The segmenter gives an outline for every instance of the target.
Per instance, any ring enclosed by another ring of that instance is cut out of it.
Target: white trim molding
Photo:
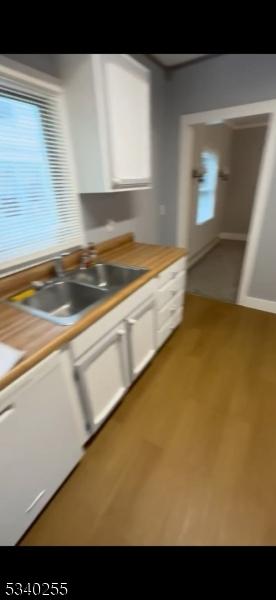
[[[246,241],[247,239],[247,234],[245,233],[235,233],[223,232],[219,234],[219,238],[221,239],[237,241]]]
[[[270,114],[275,111],[276,99],[270,100],[229,107],[218,109],[214,109],[207,111],[196,113],[192,113],[181,116],[181,121],[187,125],[204,124],[212,125],[213,124],[220,124],[229,119],[264,114]]]
[[[200,260],[216,246],[219,244],[219,238],[215,238],[197,252],[192,255],[188,255],[187,267],[188,269],[195,265]]]
[[[242,305],[249,308],[265,311],[265,312],[276,313],[276,301],[271,301],[257,298],[249,296],[243,297],[243,301]]]
[[[178,171],[179,175],[176,214],[176,242],[178,246],[188,247],[189,229],[190,202],[192,186],[191,172],[192,168],[192,150],[194,138],[194,132],[193,125],[209,123],[207,125],[222,123],[228,119],[267,114],[269,115],[267,130],[255,194],[246,245],[237,298],[237,303],[246,306],[251,302],[253,307],[258,308],[257,304],[262,305],[262,310],[274,311],[270,308],[274,303],[266,300],[256,299],[251,300],[247,295],[254,268],[255,260],[272,177],[276,158],[276,99],[266,101],[235,106],[180,116],[179,157]]]
[[[254,124],[252,123],[240,125],[233,125],[228,122],[223,123],[232,130],[234,131],[246,129],[254,129],[260,127],[267,127],[268,123],[265,121],[261,122],[259,122]]]

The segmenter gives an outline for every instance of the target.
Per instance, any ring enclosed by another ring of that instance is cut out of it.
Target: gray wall
[[[247,234],[249,226],[256,186],[262,154],[266,131],[267,127],[258,127],[233,130],[232,135],[231,157],[230,170],[230,178],[228,184],[228,190],[224,207],[223,216],[222,231],[232,233],[242,233]]]
[[[167,85],[167,91],[165,137],[166,144],[164,161],[162,202],[166,203],[166,213],[161,222],[161,239],[163,243],[176,243],[176,206],[178,171],[179,117],[184,114],[276,98],[276,54],[230,54],[210,59],[175,71]],[[249,286],[249,295],[259,298],[276,301],[276,239],[275,234],[276,212],[276,165],[262,228],[251,284]]]
[[[165,151],[164,159],[162,201],[166,206],[166,214],[161,221],[161,239],[163,243],[176,243],[176,203],[178,168],[179,119],[179,115],[269,99],[276,98],[276,54],[229,54],[220,56],[174,71],[167,83],[166,96]]]
[[[57,67],[54,55],[48,54],[4,54],[4,56],[19,62],[23,64],[41,71],[54,76],[58,75]]]

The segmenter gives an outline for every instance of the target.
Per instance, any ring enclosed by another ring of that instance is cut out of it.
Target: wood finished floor
[[[23,545],[276,545],[276,315],[189,295],[186,299],[184,321],[137,382],[88,448],[85,457],[22,540]]]

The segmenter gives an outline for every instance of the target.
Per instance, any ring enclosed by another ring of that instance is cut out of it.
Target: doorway
[[[268,115],[258,115],[256,116],[225,120],[222,124],[192,126],[194,130],[193,164],[193,183],[190,196],[189,263],[187,282],[187,292],[210,297],[233,303],[236,302],[242,265],[255,193],[268,123]]]
[[[247,288],[253,265],[264,212],[267,193],[271,178],[272,171],[271,167],[275,151],[274,137],[276,128],[276,101],[261,103],[191,115],[183,116],[181,126],[180,179],[177,216],[178,220],[178,243],[187,247],[189,253],[188,266],[187,291],[193,293],[247,306]]]

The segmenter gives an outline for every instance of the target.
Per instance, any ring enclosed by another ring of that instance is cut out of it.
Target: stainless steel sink
[[[97,287],[101,289],[105,289],[114,292],[124,287],[146,273],[147,269],[112,264],[102,263],[98,263],[94,266],[84,270],[78,270],[70,274],[71,279],[80,283]]]
[[[84,270],[78,269],[73,271],[65,272],[63,277],[47,283],[33,295],[21,301],[16,301],[8,300],[7,302],[20,309],[31,314],[61,325],[70,325],[76,322],[88,311],[93,307],[104,301],[108,297],[116,292],[147,272],[147,269],[102,263],[98,263],[92,267]]]
[[[33,296],[29,297],[22,301],[12,302],[13,305],[33,315],[47,319],[55,323],[65,325],[69,325],[74,323],[82,317],[91,307],[96,305],[103,301],[110,295],[108,291],[79,284],[71,281],[61,280],[46,285],[38,291]]]

